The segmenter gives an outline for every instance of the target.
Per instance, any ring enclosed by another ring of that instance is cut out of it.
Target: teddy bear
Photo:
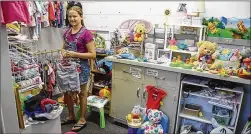
[[[141,129],[144,129],[144,133],[147,134],[163,134],[163,128],[161,124],[160,124],[163,114],[163,112],[156,109],[148,109],[147,112],[147,116],[149,120],[142,124]]]
[[[217,57],[217,53],[216,51],[218,47],[217,43],[215,43],[208,41],[201,41],[197,43],[198,49],[198,56],[197,61],[196,61],[193,63],[196,69],[197,67],[197,70],[202,70],[198,68],[199,64],[203,64],[204,65],[200,65],[204,67],[205,67],[204,64],[206,64],[207,64],[206,66],[210,67],[213,63],[216,57]]]
[[[142,23],[138,23],[137,25],[136,23],[134,30],[135,34],[134,35],[134,41],[137,42],[142,42],[144,39],[145,34],[146,30],[145,25]]]

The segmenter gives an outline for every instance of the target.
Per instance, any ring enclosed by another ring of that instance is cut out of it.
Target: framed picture
[[[197,28],[186,26],[181,26],[181,33],[184,34],[196,34],[197,30]]]
[[[163,62],[163,63],[167,63],[171,62],[172,52],[173,51],[166,49],[168,50],[160,49],[159,48],[158,53],[157,60]]]

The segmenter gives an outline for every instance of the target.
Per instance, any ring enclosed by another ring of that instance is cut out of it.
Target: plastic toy
[[[141,127],[141,129],[144,129],[144,133],[148,133],[163,134],[163,128],[161,124],[160,123],[163,115],[162,111],[160,111],[156,109],[150,109],[148,110],[147,111],[147,116],[149,120],[149,121],[144,122]]]
[[[180,55],[176,56],[178,57],[176,60],[176,57],[173,57],[172,61],[169,65],[169,66],[174,67],[181,67],[184,62],[181,60],[181,56]]]
[[[134,32],[135,32],[134,39],[135,42],[142,42],[143,41],[145,37],[144,38],[146,30],[144,23],[143,25],[143,23],[139,23],[135,25]]]
[[[244,59],[243,60],[243,64],[242,62],[241,68],[238,69],[237,73],[238,77],[249,79],[251,79],[251,58],[246,58]]]
[[[227,48],[228,49],[222,48],[218,51],[220,52],[215,55],[217,55],[215,60],[213,64],[210,66],[210,70],[214,70],[219,69],[219,67],[220,67],[227,71],[229,75],[235,75],[234,71],[232,70],[237,70],[239,68],[240,64],[241,57],[239,49],[231,49],[231,50]],[[210,71],[212,72],[214,71]]]
[[[189,58],[191,59],[186,59],[186,61],[182,66],[183,69],[192,69],[193,65],[193,58]]]
[[[230,57],[230,61],[234,62],[235,61],[240,61],[241,59],[240,51],[241,50],[237,49],[233,52],[231,59]]]
[[[205,71],[209,70],[208,65],[206,61],[206,57],[204,56],[205,57],[200,57],[200,61],[199,66],[197,66],[196,70],[201,72],[205,70],[207,70]]]
[[[177,47],[182,50],[184,50],[188,48],[189,47],[185,44],[178,44]]]
[[[126,117],[128,125],[133,128],[137,128],[141,126],[142,122],[141,122],[144,115],[144,111],[145,109],[138,105],[137,105],[133,107],[133,109],[130,114],[129,113]]]
[[[108,98],[106,99],[111,100],[111,94],[109,90],[108,91],[108,86],[105,86],[104,88],[99,91],[99,96],[104,99],[104,98]]]
[[[172,40],[168,40],[169,46],[168,44],[168,49],[174,50],[178,50],[177,41],[174,39],[170,39]]]

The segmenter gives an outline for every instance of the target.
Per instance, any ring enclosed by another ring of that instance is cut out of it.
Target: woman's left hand
[[[71,58],[73,58],[76,52],[72,51],[65,51],[64,57]]]

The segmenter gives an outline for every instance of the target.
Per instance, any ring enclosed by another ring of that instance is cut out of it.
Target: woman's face
[[[80,17],[80,15],[77,11],[73,10],[70,10],[68,14],[68,19],[70,23],[72,26],[76,26],[80,24],[81,24],[82,19],[83,19],[81,15]]]

